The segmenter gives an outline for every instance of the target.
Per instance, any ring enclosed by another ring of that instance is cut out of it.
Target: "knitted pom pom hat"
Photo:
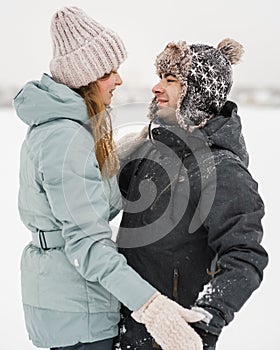
[[[91,82],[93,82],[115,69],[126,59],[127,55],[123,42],[117,34],[111,30],[103,26],[91,18],[82,10],[76,7],[65,7],[54,14],[51,25],[51,34],[53,42],[53,57],[50,63],[50,71],[55,81],[66,85],[72,88],[77,88],[88,85]]]
[[[157,56],[155,64],[158,75],[167,74],[173,74],[180,82],[182,87],[177,105],[176,116],[179,124],[183,129],[188,129],[189,125],[196,125],[203,126],[211,116],[217,115],[226,101],[227,97],[232,85],[232,69],[231,65],[237,63],[240,59],[243,53],[243,46],[239,43],[232,39],[224,39],[216,48],[206,45],[200,44],[196,44],[188,46],[185,41],[173,42],[169,43],[161,53]],[[151,101],[149,118],[153,119],[157,112],[157,108],[156,97]]]

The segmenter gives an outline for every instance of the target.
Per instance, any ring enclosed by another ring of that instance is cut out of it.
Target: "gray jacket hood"
[[[29,81],[22,89],[13,100],[14,107],[20,119],[29,126],[38,125],[57,119],[64,118],[75,120],[82,123],[87,122],[88,118],[87,108],[82,97],[71,89],[65,85],[57,83],[47,74],[44,73],[40,81]]]

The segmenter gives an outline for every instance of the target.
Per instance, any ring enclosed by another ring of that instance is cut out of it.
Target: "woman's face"
[[[116,88],[118,86],[122,84],[122,80],[117,70],[113,70],[110,74],[103,78],[98,79],[97,81],[97,85],[99,89],[101,96],[102,99],[105,106],[109,106],[111,102],[111,100],[113,96],[113,92]]]

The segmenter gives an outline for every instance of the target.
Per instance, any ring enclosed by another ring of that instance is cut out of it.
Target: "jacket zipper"
[[[178,292],[179,275],[179,273],[178,268],[174,268],[173,273],[173,287],[172,294],[174,301],[178,302],[179,301]]]
[[[174,268],[173,273],[173,287],[172,292],[173,300],[177,302],[179,301],[178,295],[178,291],[179,273],[178,268]],[[158,343],[153,339],[152,342],[152,348],[155,349],[162,349]]]

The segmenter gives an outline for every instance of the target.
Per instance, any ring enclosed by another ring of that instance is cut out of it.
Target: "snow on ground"
[[[217,350],[279,350],[278,338],[279,320],[279,281],[280,251],[279,253],[280,240],[278,233],[278,202],[280,198],[278,166],[279,158],[279,132],[277,127],[280,109],[270,109],[241,107],[240,112],[243,123],[243,129],[250,157],[250,164],[249,169],[259,184],[259,190],[264,200],[266,207],[266,215],[263,222],[265,233],[263,243],[270,256],[270,263],[266,270],[263,283],[241,310],[236,316],[234,321],[225,329],[220,339]],[[1,178],[0,186],[1,194],[1,225],[2,229],[0,249],[1,283],[0,313],[1,325],[0,349],[11,350],[31,350],[35,348],[28,339],[25,329],[21,303],[19,266],[22,249],[30,239],[30,234],[20,221],[17,209],[18,175],[20,146],[26,131],[26,126],[17,118],[12,110],[0,108],[1,127],[0,134]],[[126,117],[116,124],[131,123],[124,128],[120,128],[120,134],[132,128],[131,124],[136,123],[135,128],[140,129],[144,122],[144,105],[131,105],[127,108],[119,109],[117,115]],[[116,218],[114,227],[120,219]]]

